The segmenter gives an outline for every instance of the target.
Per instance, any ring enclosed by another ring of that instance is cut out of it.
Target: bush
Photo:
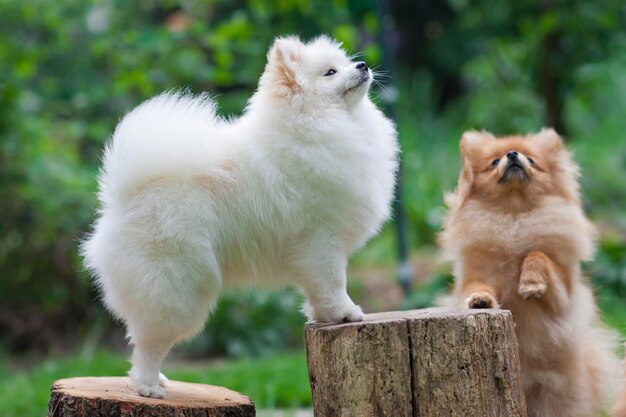
[[[228,292],[219,298],[217,308],[211,316],[204,331],[198,337],[188,344],[183,346],[182,351],[189,355],[196,356],[220,356],[224,355],[232,357],[247,356],[261,356],[279,350],[302,348],[304,322],[305,318],[299,310],[302,303],[302,296],[293,289],[275,291]]]

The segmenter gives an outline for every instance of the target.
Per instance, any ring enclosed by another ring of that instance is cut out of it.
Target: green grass
[[[163,371],[171,379],[223,386],[249,395],[259,409],[270,408],[303,407],[311,404],[305,356],[303,352],[276,354],[259,359],[247,359],[185,365],[166,364]],[[108,352],[99,352],[90,357],[73,356],[46,360],[27,370],[12,370],[6,359],[0,366],[0,416],[5,417],[40,417],[46,415],[50,386],[57,379],[81,376],[124,376],[130,366],[125,357]]]

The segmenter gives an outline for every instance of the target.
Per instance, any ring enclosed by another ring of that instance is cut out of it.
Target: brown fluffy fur
[[[490,308],[501,307],[511,311],[515,320],[529,417],[597,417],[610,399],[618,377],[614,372],[617,366],[612,335],[599,325],[593,295],[580,270],[580,262],[591,259],[594,250],[595,230],[581,208],[577,178],[579,171],[558,135],[552,130],[543,130],[535,135],[497,138],[486,132],[466,132],[461,139],[462,170],[456,191],[445,198],[450,209],[440,240],[445,260],[454,261],[455,287],[451,298],[455,304],[470,308]],[[507,152],[518,151],[518,167],[507,170]]]

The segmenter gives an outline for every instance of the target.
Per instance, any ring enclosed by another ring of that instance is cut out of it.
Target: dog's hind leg
[[[167,379],[160,374],[161,365],[168,352],[175,344],[196,334],[201,330],[214,304],[221,287],[220,271],[210,246],[179,240],[158,238],[152,239],[114,239],[130,229],[112,228],[110,235],[103,233],[97,235],[84,247],[91,261],[90,265],[98,274],[98,281],[106,306],[126,324],[128,336],[133,347],[132,366],[129,376],[140,395],[161,398],[165,395],[163,387]]]
[[[196,334],[201,330],[216,300],[220,287],[220,280],[211,274],[217,271],[211,264],[202,265],[188,258],[175,257],[169,260],[165,256],[146,267],[153,270],[134,282],[138,287],[144,284],[146,288],[134,288],[130,293],[136,307],[127,312],[124,316],[130,340],[134,347],[132,357],[132,367],[129,374],[137,391],[143,396],[162,398],[164,394],[163,386],[167,380],[160,372],[161,365],[168,352],[175,344]]]
[[[165,395],[163,387],[168,380],[160,373],[162,363],[168,352],[175,344],[196,334],[201,330],[215,302],[218,292],[216,287],[208,294],[203,291],[196,293],[191,288],[184,292],[179,288],[177,293],[164,292],[160,297],[145,295],[152,298],[148,303],[143,302],[137,315],[129,315],[125,319],[130,340],[134,347],[131,361],[132,365],[129,375],[135,387],[140,395],[150,397],[161,398]]]
[[[157,335],[153,340],[145,339],[134,341],[134,347],[131,360],[132,366],[129,375],[137,392],[142,396],[157,398],[162,398],[166,395],[164,388],[166,383],[164,375],[160,373],[161,366],[165,357],[175,342],[174,338],[167,338]]]

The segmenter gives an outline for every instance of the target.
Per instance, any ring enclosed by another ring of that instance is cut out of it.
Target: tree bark
[[[367,417],[372,416],[415,417],[527,417],[514,326],[510,312],[498,310],[427,309],[404,312],[393,312],[367,315],[363,322],[339,324],[310,324],[305,331],[305,338],[315,417]]]
[[[166,387],[166,399],[157,399],[141,397],[132,389],[130,379],[123,377],[84,377],[58,380],[52,385],[49,406],[48,417],[94,417],[98,416],[133,417],[155,417],[164,416],[187,417],[255,417],[255,408],[253,402],[247,397],[225,388],[206,385],[169,381]]]

